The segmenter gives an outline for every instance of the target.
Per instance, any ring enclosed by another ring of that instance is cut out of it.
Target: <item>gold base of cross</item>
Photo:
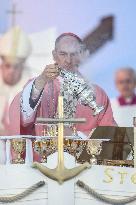
[[[71,179],[76,176],[80,173],[87,168],[89,168],[92,166],[87,162],[86,162],[83,164],[73,168],[69,169],[65,168],[65,166],[59,165],[54,169],[50,169],[43,165],[37,162],[34,162],[32,166],[34,168],[36,168],[42,173],[46,176],[54,180],[59,182],[59,184],[61,184],[65,181]]]
[[[59,96],[58,101],[58,112],[59,118],[57,119],[39,118],[37,119],[37,123],[45,124],[50,123],[58,123],[58,164],[56,168],[55,169],[51,169],[37,162],[34,162],[32,166],[34,168],[36,168],[45,175],[50,178],[57,181],[61,184],[65,181],[70,179],[74,177],[87,168],[91,167],[89,163],[87,162],[86,162],[83,164],[78,166],[71,169],[69,169],[65,168],[64,163],[64,154],[63,150],[64,126],[64,122],[77,123],[77,122],[80,123],[85,122],[85,119],[81,118],[82,119],[64,119],[63,116],[63,97],[61,96]]]

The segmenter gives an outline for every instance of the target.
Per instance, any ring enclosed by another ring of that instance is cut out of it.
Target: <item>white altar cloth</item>
[[[11,203],[13,205],[74,205],[97,205],[106,204],[94,198],[78,187],[77,187],[76,182],[79,178],[81,180],[100,193],[110,197],[118,198],[122,198],[134,195],[136,192],[136,168],[117,167],[105,166],[93,165],[91,169],[87,169],[79,175],[73,179],[65,182],[61,185],[54,181],[49,179],[37,170],[32,168],[26,164],[20,165],[22,164],[16,165],[10,164],[8,165],[0,165],[0,196],[7,195],[11,195],[16,194],[21,192],[25,189],[31,186],[39,181],[45,181],[46,185],[40,188],[34,192],[30,195],[24,198],[17,202]],[[70,168],[75,166],[74,158],[70,155],[64,152],[65,163],[66,167]],[[51,168],[55,167],[57,163],[57,153],[49,156],[47,165]],[[134,201],[131,205],[136,203]]]

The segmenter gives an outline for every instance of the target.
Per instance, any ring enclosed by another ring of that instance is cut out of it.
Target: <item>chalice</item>
[[[17,153],[17,157],[11,161],[14,163],[17,164],[19,163],[22,164],[24,163],[24,159],[20,156],[24,153],[26,145],[26,141],[23,139],[13,139],[11,141],[11,145],[14,152],[15,152],[15,156]]]
[[[43,163],[47,162],[47,157],[46,153],[47,149],[47,142],[42,140],[35,140],[33,145],[34,151],[38,152],[41,157],[41,162]]]

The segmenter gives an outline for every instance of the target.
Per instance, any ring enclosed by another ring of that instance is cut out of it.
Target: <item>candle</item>
[[[64,166],[64,162],[63,149],[63,141],[64,127],[63,122],[59,123],[58,124],[58,167],[59,165]],[[59,96],[58,99],[58,114],[59,118],[63,118],[63,96]]]

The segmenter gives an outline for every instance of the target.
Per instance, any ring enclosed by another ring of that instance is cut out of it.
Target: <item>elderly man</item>
[[[115,81],[116,87],[119,93],[119,97],[115,98],[117,99],[112,99],[111,102],[114,117],[119,126],[126,127],[132,127],[133,125],[133,117],[135,117],[136,115],[136,97],[135,93],[136,79],[136,74],[134,69],[128,67],[124,68],[118,69],[115,75]]]
[[[1,59],[0,68],[0,134],[1,136],[10,134],[9,133],[9,106],[13,99],[16,94],[20,91],[21,91],[24,85],[28,80],[30,78],[30,74],[28,69],[25,64],[26,58],[30,55],[31,51],[31,44],[29,39],[25,33],[18,27],[14,27],[6,33],[0,38],[0,55]],[[5,142],[1,140],[0,141],[0,164],[5,163]],[[14,111],[14,118],[15,116],[15,109]]]
[[[89,135],[92,129],[98,126],[112,126],[116,125],[113,117],[110,103],[108,97],[102,89],[96,85],[90,85],[90,89],[93,89],[96,99],[96,103],[104,107],[104,108],[100,113],[93,117],[93,110],[88,106],[81,103],[75,96],[70,94],[67,89],[67,85],[64,78],[60,76],[60,72],[59,68],[67,72],[69,71],[75,73],[79,76],[81,76],[78,70],[80,64],[83,60],[85,56],[86,51],[83,44],[82,40],[76,35],[72,33],[64,33],[57,38],[55,44],[55,48],[52,53],[55,63],[46,66],[42,73],[36,78],[28,82],[21,93],[17,95],[11,105],[10,113],[11,125],[11,134],[25,134],[42,135],[42,129],[40,126],[36,126],[35,121],[36,117],[40,116],[43,117],[56,117],[57,113],[57,103],[59,94],[64,96],[64,117],[82,117],[87,119],[85,124],[76,125],[77,131],[80,131],[81,136]],[[13,112],[14,107],[16,110],[16,117],[13,117],[14,113]],[[21,100],[21,106],[20,103],[20,98]]]
[[[30,74],[28,69],[26,69],[25,61],[30,54],[31,52],[31,44],[29,39],[25,33],[18,27],[14,27],[6,33],[0,38],[0,55],[1,59],[0,72],[0,103],[1,107],[0,112],[0,135],[6,135],[7,133],[9,121],[8,116],[8,112],[9,106],[13,99],[16,94],[20,91],[21,91],[24,85],[28,80],[30,78]]]

